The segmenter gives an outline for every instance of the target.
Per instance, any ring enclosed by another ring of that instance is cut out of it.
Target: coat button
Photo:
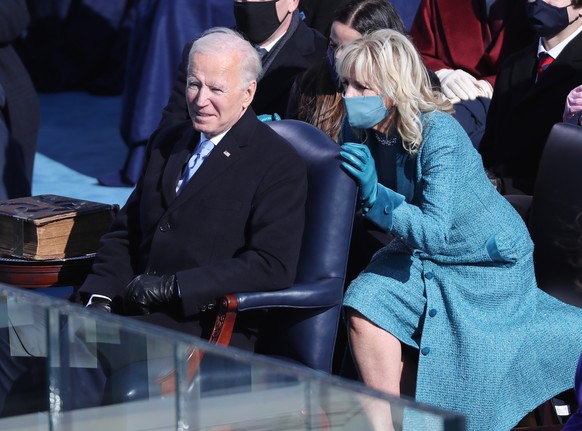
[[[423,347],[421,350],[421,354],[425,356],[427,356],[430,352],[430,347]]]
[[[170,224],[168,222],[164,222],[159,226],[159,230],[162,232],[166,232],[170,230]]]
[[[202,307],[200,308],[202,312],[205,312],[207,309],[206,305],[202,305],[204,306],[200,306]]]
[[[429,314],[430,317],[435,317],[437,313],[437,310],[433,308],[434,309],[430,309],[428,314]]]
[[[425,273],[425,277],[427,280],[431,280],[434,276],[433,272],[428,271],[428,272]]]
[[[391,213],[391,207],[389,206],[385,206],[384,209],[384,213],[388,215],[389,214]]]

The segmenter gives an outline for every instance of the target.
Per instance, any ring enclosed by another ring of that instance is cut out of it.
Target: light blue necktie
[[[203,162],[212,150],[214,148],[214,144],[209,140],[202,140],[199,144],[185,166],[180,182],[179,182],[176,190],[177,194],[181,191],[199,168]]]

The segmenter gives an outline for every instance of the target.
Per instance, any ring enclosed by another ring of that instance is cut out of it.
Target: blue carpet
[[[95,96],[80,92],[40,94],[41,114],[41,122],[34,167],[32,195],[54,194],[123,206],[133,188],[115,188],[100,186],[96,179],[99,175],[118,170],[123,164],[126,154],[126,148],[119,133],[119,126],[121,111],[121,96]]]

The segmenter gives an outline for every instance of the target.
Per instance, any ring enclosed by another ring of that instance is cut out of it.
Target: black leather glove
[[[112,301],[106,298],[98,297],[96,297],[91,300],[91,303],[86,306],[86,308],[111,313],[111,303]]]
[[[171,304],[179,300],[179,291],[177,281],[174,274],[168,274],[160,276],[143,274],[136,277],[128,284],[124,298],[124,308],[127,313],[131,315],[145,315],[168,308]]]

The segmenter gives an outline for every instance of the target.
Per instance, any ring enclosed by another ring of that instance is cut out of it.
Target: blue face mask
[[[343,94],[342,96],[346,109],[348,122],[352,127],[360,129],[367,129],[372,127],[384,120],[390,113],[394,107],[394,105],[390,110],[386,108],[381,95],[345,97]]]
[[[552,37],[559,33],[579,18],[577,17],[570,23],[567,8],[570,6],[562,7],[557,7],[546,3],[542,0],[536,0],[536,1],[526,3],[526,11],[530,24],[539,36],[546,38]]]

